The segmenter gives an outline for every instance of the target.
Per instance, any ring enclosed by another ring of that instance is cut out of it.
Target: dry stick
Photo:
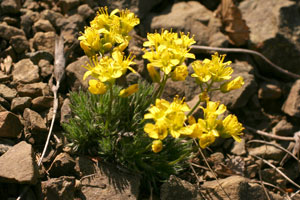
[[[268,200],[270,200],[270,197],[267,190],[262,182],[264,181],[262,181],[261,170],[261,165],[260,165],[259,169],[259,173],[258,171],[259,175],[260,183],[263,188],[265,194]]]
[[[225,190],[220,183],[218,178],[217,177],[215,173],[210,166],[200,147],[199,148],[198,144],[195,139],[193,139],[194,143],[198,146],[198,150],[205,162],[207,166],[213,175],[218,184],[222,190],[228,198],[230,200],[231,200],[230,196],[228,194]]]
[[[197,181],[197,187],[201,181],[194,168],[192,164],[193,163],[189,163],[190,167],[191,168],[193,172],[196,177]]]
[[[262,54],[256,51],[247,49],[237,48],[225,48],[213,47],[196,45],[192,45],[191,48],[193,50],[200,50],[211,51],[215,51],[229,53],[244,53],[258,56],[261,58],[271,66],[277,70],[277,71],[286,75],[294,79],[300,79],[300,75],[290,72],[287,70],[283,69],[279,66],[275,64],[272,62]]]
[[[248,143],[261,143],[273,146],[283,151],[284,151],[291,156],[300,163],[300,160],[294,155],[289,151],[282,147],[276,144],[274,144],[270,142],[259,140],[252,140],[247,142]]]
[[[266,160],[258,156],[251,154],[250,155],[258,159],[263,161],[264,163],[268,165],[274,169],[282,176],[288,181],[295,186],[300,189],[300,186],[296,183],[293,181],[288,177],[280,170],[275,166]]]
[[[260,135],[275,139],[276,140],[291,141],[295,142],[295,141],[294,137],[288,137],[273,135],[263,131],[257,130],[251,127],[247,126],[244,125],[244,127]]]

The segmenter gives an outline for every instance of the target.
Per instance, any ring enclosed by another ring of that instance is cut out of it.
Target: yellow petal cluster
[[[192,66],[194,70],[194,73],[190,76],[197,78],[198,81],[203,82],[207,82],[211,80],[215,82],[220,82],[222,81],[231,79],[231,74],[233,73],[233,69],[229,66],[232,62],[230,61],[223,63],[224,61],[225,55],[223,55],[219,56],[218,53],[214,53],[216,54],[212,55],[212,59],[205,59],[202,61],[196,61],[192,63]]]
[[[144,130],[151,138],[158,139],[162,140],[170,133],[172,137],[177,138],[185,131],[184,122],[186,119],[185,112],[191,110],[184,101],[184,99],[181,100],[177,97],[175,97],[173,102],[171,103],[163,99],[156,99],[156,103],[148,109],[149,113],[146,113],[144,117],[146,119],[153,119],[156,124],[148,123],[145,125]]]
[[[189,34],[184,36],[184,33],[180,33],[180,34],[167,31],[162,29],[161,34],[157,33],[148,33],[147,37],[148,41],[144,42],[143,46],[149,48],[149,50],[145,49],[145,53],[143,56],[143,58],[148,60],[152,66],[160,68],[165,74],[169,74],[177,66],[183,65],[184,60],[187,58],[195,58],[195,54],[189,53],[189,46],[195,43],[194,38],[189,38]]]
[[[133,57],[130,58],[129,55],[127,58],[123,56],[123,53],[118,51],[114,51],[111,57],[106,56],[101,59],[100,60],[96,57],[91,58],[89,63],[85,66],[82,66],[89,70],[85,73],[83,78],[84,80],[90,75],[104,83],[105,82],[114,82],[114,80],[122,76],[127,70],[128,69],[134,72],[136,71],[129,66],[135,63],[133,62],[132,61]]]
[[[107,89],[105,84],[98,80],[97,80],[91,79],[93,80],[89,80],[89,86],[88,90],[93,94],[102,94],[106,93],[106,91]]]
[[[116,50],[123,51],[128,45],[130,38],[128,34],[134,27],[140,23],[139,19],[133,13],[128,10],[123,10],[115,9],[109,14],[106,6],[99,9],[96,17],[90,22],[90,26],[85,27],[84,31],[78,39],[80,40],[80,45],[85,52],[85,54],[90,57],[96,54],[103,54],[109,51],[114,47]],[[119,16],[117,15],[119,12]]]
[[[203,119],[199,118],[197,124],[194,119],[189,120],[190,125],[185,128],[190,130],[184,133],[190,137],[199,139],[199,144],[201,148],[205,148],[213,143],[217,137],[225,137],[223,138],[233,137],[236,141],[240,141],[239,135],[241,135],[243,130],[242,124],[238,122],[237,117],[233,115],[229,115],[224,119],[219,119],[221,114],[223,114],[226,110],[226,106],[217,102],[207,101],[206,108],[200,106],[204,113]]]
[[[156,153],[160,152],[162,150],[163,146],[162,141],[160,140],[154,140],[152,143],[152,151]]]
[[[242,87],[244,85],[244,81],[243,77],[239,76],[234,79],[230,81],[223,83],[220,87],[221,92],[226,93],[232,90],[238,89]]]

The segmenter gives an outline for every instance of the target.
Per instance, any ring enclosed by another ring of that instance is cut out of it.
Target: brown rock
[[[21,84],[17,86],[17,89],[19,96],[28,96],[32,98],[34,98],[40,96],[49,96],[50,94],[50,90],[49,86],[46,83],[40,82],[36,83],[21,85]]]
[[[182,199],[190,200],[194,200],[201,199],[199,194],[198,193],[197,187],[192,184],[177,177],[173,175],[171,175],[168,181],[164,183],[161,187],[160,199],[163,200]]]
[[[68,98],[66,98],[63,103],[61,108],[61,112],[60,112],[61,114],[60,121],[61,125],[63,123],[68,123],[70,118],[71,118],[71,112],[70,103],[70,99]]]
[[[282,93],[282,91],[279,84],[273,83],[264,83],[262,84],[261,84],[259,89],[258,92],[258,98],[263,99],[268,99],[272,100],[273,99],[277,99],[281,97]]]
[[[16,98],[17,92],[15,89],[10,88],[7,86],[3,84],[0,84],[0,96],[1,96],[5,99],[9,101],[11,101],[15,96]]]
[[[8,14],[15,14],[19,12],[21,7],[21,1],[19,0],[2,0],[1,5],[1,9],[3,13]]]
[[[32,98],[30,97],[17,97],[13,99],[11,103],[11,111],[16,112],[23,112],[25,108],[29,108],[31,106],[31,102]]]
[[[15,53],[22,53],[27,50],[29,49],[29,43],[26,38],[25,36],[21,35],[16,35],[18,36],[14,36],[10,39],[10,43],[15,51],[17,52]]]
[[[1,105],[7,109],[9,110],[10,108],[10,103],[6,100],[0,96],[0,105]]]
[[[54,54],[54,50],[55,32],[38,32],[34,35],[33,42],[33,48],[36,50],[42,50],[49,51],[53,56]]]
[[[79,7],[77,6],[81,3],[80,2],[79,0],[60,0],[60,2],[59,6],[61,7],[62,13],[66,14],[68,11],[73,9],[77,7]]]
[[[23,59],[16,63],[15,65],[12,73],[13,77],[13,81],[23,83],[31,83],[36,82],[40,79],[39,74],[39,70],[38,66],[34,65],[30,59]]]
[[[26,184],[31,184],[33,185],[37,183],[38,175],[38,170],[33,150],[31,145],[26,143],[27,142],[23,141],[14,146],[10,149],[4,154],[0,157],[0,178],[1,182],[17,183]]]
[[[73,91],[77,91],[82,87],[83,89],[87,89],[88,87],[88,80],[84,81],[82,79],[84,74],[87,70],[81,66],[86,64],[89,60],[87,56],[82,56],[84,57],[78,58],[80,59],[68,65],[66,68],[67,81],[70,89]]]
[[[41,19],[44,19],[50,21],[51,25],[52,24],[56,29],[57,27],[56,21],[61,18],[63,18],[63,15],[61,13],[46,9],[47,10],[43,10],[41,13]]]
[[[40,19],[34,23],[33,28],[34,33],[41,32],[51,32],[49,31],[55,32],[55,30],[51,23],[47,20],[43,19]]]
[[[53,102],[54,98],[51,96],[39,96],[41,97],[37,97],[32,100],[32,109],[36,111],[40,111],[48,109],[53,106]]]
[[[293,85],[288,96],[288,97],[282,107],[282,111],[287,114],[293,117],[300,117],[300,80],[297,80]]]
[[[43,181],[41,182],[42,192],[44,196],[44,199],[50,200],[54,199],[59,200],[69,200],[74,199],[75,187],[75,179],[74,177],[62,176],[58,178],[53,178],[46,181]]]
[[[47,128],[45,123],[43,119],[38,113],[34,111],[29,109],[30,108],[27,108],[24,110],[23,117],[25,120],[25,125],[29,130],[36,131],[43,131],[41,132],[47,131]]]
[[[263,157],[265,159],[270,159],[279,161],[284,156],[284,152],[278,148],[270,145],[261,145],[261,146],[250,148],[248,148],[248,151],[250,155],[254,155],[256,156]],[[274,144],[276,144],[275,141]]]
[[[231,176],[229,177],[224,179],[220,179],[217,181],[207,181],[202,185],[201,190],[202,198],[212,200],[224,199],[228,199],[228,195],[231,199],[241,200],[246,199],[267,200],[267,198],[261,185],[252,183],[251,184],[249,179],[239,176]],[[269,193],[272,198],[278,200],[283,198],[278,195]],[[225,194],[223,190],[227,191],[226,192]]]
[[[25,36],[25,35],[24,31],[15,27],[7,25],[2,23],[1,25],[0,23],[0,34],[2,38],[8,41],[9,41],[11,37],[18,35],[22,35]]]
[[[272,132],[273,134],[281,136],[294,136],[294,132],[296,131],[295,127],[291,123],[284,119],[280,121],[273,127]]]
[[[82,179],[81,183],[82,183],[81,191],[83,196],[87,199],[126,199],[130,200],[133,199],[137,199],[139,191],[139,187],[140,183],[139,177],[129,174],[119,172],[114,166],[103,163],[99,163],[99,166],[95,165],[92,161],[84,157],[80,157],[75,161],[77,161],[76,170],[80,171],[80,175],[83,176],[92,174],[96,175],[90,178]]]
[[[40,14],[29,9],[26,9],[24,14],[21,17],[21,25],[22,31],[23,29],[26,34],[27,38],[32,38],[32,25],[40,18]]]
[[[41,76],[44,78],[48,77],[52,74],[53,70],[53,65],[51,65],[49,61],[45,59],[41,59],[38,63],[39,68],[40,66]]]
[[[79,15],[83,16],[84,19],[91,19],[95,14],[95,13],[91,7],[90,8],[88,4],[82,4],[84,5],[80,5],[77,9]]]
[[[3,111],[5,112],[0,112],[0,137],[6,137],[15,138],[19,136],[23,128],[23,126],[20,121],[18,117],[14,114],[8,111]]]
[[[70,176],[75,175],[75,168],[74,170],[75,164],[76,164],[74,159],[67,153],[65,153],[63,152],[58,155],[52,163],[50,167],[49,168],[48,173],[49,173],[51,177]]]

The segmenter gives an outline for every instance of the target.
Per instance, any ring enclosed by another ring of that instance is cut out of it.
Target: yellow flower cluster
[[[97,80],[89,80],[89,91],[94,94],[104,94],[107,89],[106,83],[110,83],[110,87],[115,80],[123,75],[128,69],[135,73],[135,70],[129,66],[136,63],[132,61],[134,57],[125,57],[123,51],[128,45],[130,38],[127,34],[139,23],[139,19],[132,13],[128,10],[121,10],[116,9],[109,14],[106,7],[99,9],[97,16],[92,20],[89,27],[85,27],[84,33],[79,38],[81,47],[89,58],[91,62],[84,66],[88,70],[84,75],[83,79],[85,80],[88,76],[91,76]],[[125,96],[131,94],[131,92],[127,93],[119,96]],[[110,52],[110,56],[104,56],[104,54]]]
[[[113,10],[109,15],[106,7],[99,9],[97,16],[90,22],[90,26],[85,28],[84,32],[79,38],[81,47],[84,51],[87,56],[91,57],[97,54],[103,54],[110,51],[114,46],[115,50],[123,51],[128,45],[130,38],[128,34],[134,27],[140,23],[139,19],[133,13],[128,10],[123,10],[121,11],[118,9]],[[119,16],[115,15],[119,13]]]
[[[184,36],[184,33],[179,33],[181,34],[170,32],[166,30],[162,30],[161,34],[157,33],[148,33],[147,37],[148,41],[144,42],[143,46],[150,49],[144,49],[145,53],[142,58],[149,60],[150,64],[149,65],[159,68],[167,75],[172,72],[172,79],[176,81],[185,80],[186,76],[188,75],[187,68],[184,64],[184,60],[187,58],[195,58],[195,54],[189,53],[189,46],[195,43],[194,38],[189,38],[189,34]],[[178,67],[180,68],[178,70],[174,69]]]
[[[204,119],[199,118],[197,123],[193,117],[189,117],[189,125],[185,125],[185,120],[187,119],[185,112],[190,110],[188,106],[181,100],[176,97],[171,105],[168,101],[161,99],[156,99],[156,106],[151,106],[148,113],[143,117],[146,119],[153,119],[156,124],[148,123],[145,125],[144,130],[150,138],[157,139],[153,142],[152,147],[153,151],[157,153],[162,150],[162,143],[157,142],[166,138],[170,132],[171,137],[177,138],[181,136],[186,136],[199,139],[199,144],[201,148],[205,148],[213,143],[217,137],[221,137],[225,138],[232,137],[237,141],[240,142],[240,136],[244,128],[241,123],[238,122],[237,117],[231,114],[224,119],[219,119],[219,116],[226,111],[226,106],[218,102],[208,101],[206,103],[206,108],[200,106],[204,113]]]
[[[169,132],[173,138],[178,138],[181,134],[182,131],[183,133],[185,128],[184,123],[186,119],[185,112],[190,110],[187,104],[181,100],[177,97],[175,97],[173,102],[171,103],[163,99],[156,99],[155,105],[153,105],[148,109],[149,113],[145,114],[144,119],[153,119],[156,124],[148,123],[145,125],[144,130],[151,138],[156,139],[162,140],[166,138]]]
[[[202,61],[197,60],[192,63],[192,66],[194,70],[194,72],[191,76],[196,78],[197,82],[201,84],[202,83],[207,83],[208,81],[215,82],[219,82],[226,81],[228,82],[223,83],[220,88],[221,91],[225,93],[235,89],[239,89],[244,83],[244,79],[240,76],[236,77],[233,81],[228,81],[227,80],[231,79],[231,74],[233,73],[233,69],[229,66],[232,62],[230,61],[223,63],[225,56],[226,55],[223,55],[219,56],[218,53],[214,53],[216,54],[212,55],[212,59],[205,59]]]

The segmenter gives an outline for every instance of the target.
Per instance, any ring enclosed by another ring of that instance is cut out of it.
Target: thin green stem
[[[160,98],[162,94],[166,84],[167,80],[169,77],[169,76],[165,74],[162,82],[161,85],[158,95],[156,98]]]
[[[201,102],[201,101],[200,97],[197,103],[190,111],[187,115],[187,117],[188,117],[193,114],[193,113],[197,107],[198,107]]]
[[[109,83],[109,89],[110,99],[108,107],[108,114],[105,125],[106,130],[108,131],[108,126],[111,120],[112,110],[112,104],[114,100],[113,90],[112,86],[114,85],[110,82]]]

